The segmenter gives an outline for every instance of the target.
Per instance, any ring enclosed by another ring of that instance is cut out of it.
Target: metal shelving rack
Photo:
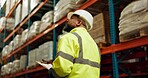
[[[147,61],[137,62],[132,64],[132,62],[130,65],[130,63],[126,65],[127,64],[123,64],[119,65],[119,61],[120,63],[124,58],[124,60],[128,59],[139,58],[146,57],[148,52],[143,51],[139,51],[135,52],[134,53],[130,55],[131,54],[127,52],[124,56],[123,54],[120,58],[118,57],[117,59],[117,54],[115,53],[120,53],[122,51],[127,50],[133,48],[144,46],[148,45],[148,36],[143,37],[136,39],[125,42],[119,43],[115,42],[117,41],[116,38],[116,34],[115,19],[114,12],[115,14],[114,7],[114,6],[116,3],[114,5],[113,0],[108,0],[110,21],[110,31],[111,41],[112,45],[108,47],[101,49],[102,55],[104,55],[111,54],[111,58],[109,58],[105,60],[103,60],[104,62],[102,63],[107,64],[112,63],[112,68],[111,66],[105,67],[107,68],[102,68],[102,70],[112,70],[113,74],[112,76],[102,76],[102,78],[110,78],[114,77],[112,78],[128,77],[132,78],[132,76],[137,76],[148,75],[148,72],[142,73],[144,72],[140,73],[141,72],[137,73],[131,73],[127,72],[128,70],[123,69],[127,67],[135,68],[132,70],[138,71],[136,70],[140,70],[147,71],[148,66],[147,68],[148,63]],[[123,71],[126,74],[119,74],[119,69]],[[121,0],[119,0],[117,3],[121,2]],[[137,66],[142,66],[138,68],[137,67]],[[123,66],[124,68],[122,68]]]
[[[119,70],[117,69],[119,68],[118,64],[119,60],[117,58],[116,53],[119,53],[121,51],[126,50],[137,47],[141,46],[148,45],[148,36],[140,38],[125,42],[121,43],[117,43],[116,40],[116,35],[115,24],[114,9],[114,5],[113,0],[108,0],[109,4],[110,21],[111,40],[112,44],[111,46],[101,49],[101,54],[104,55],[111,54],[112,56],[113,57],[109,59],[105,59],[105,62],[102,63],[106,64],[109,63],[113,63],[113,67],[104,68],[101,70],[106,70],[114,68],[113,69],[113,78],[126,77],[129,75],[127,74],[119,74]],[[34,37],[28,41],[23,45],[11,52],[12,53],[6,56],[7,57],[2,58],[1,62],[6,60],[13,56],[15,54],[19,53],[20,51],[21,50],[28,46],[32,43],[39,39],[43,36],[47,34],[48,33],[53,30],[54,33],[53,41],[54,39],[55,41],[56,30],[54,30],[57,27],[61,24],[63,23],[68,19],[65,17],[56,23],[49,26],[46,30]],[[31,12],[23,22],[19,24],[19,26],[14,30],[5,38],[3,42],[5,43],[12,35],[16,32],[38,11],[48,0],[44,0],[33,12]],[[39,66],[33,69],[24,70],[24,71],[11,75],[6,76],[3,78],[17,77],[23,75],[24,75],[35,72],[43,70],[45,70],[45,68]],[[144,57],[146,54],[146,52],[137,52],[132,55],[127,56],[126,60],[127,59],[134,58]],[[89,0],[89,1],[79,8],[77,9],[84,9],[95,3],[96,1],[100,1],[98,0]],[[18,5],[19,4],[15,4],[12,10],[7,16],[7,17],[11,16],[11,15],[14,10]],[[132,76],[147,75],[148,73],[140,73],[138,74],[131,74]],[[101,76],[101,78],[111,78],[111,76]],[[146,61],[144,62],[141,63],[143,64],[148,64],[148,62]],[[54,0],[54,3],[56,3],[56,0]],[[54,47],[54,53],[56,52]],[[134,65],[130,64],[128,65],[133,66]],[[122,56],[121,56],[121,58],[125,58]],[[127,65],[122,65],[126,67]],[[29,51],[29,46],[28,49]],[[119,59],[121,60],[123,59]],[[137,64],[139,64],[138,62]],[[145,69],[144,67],[143,69]],[[27,76],[25,77],[27,78]]]
[[[55,37],[56,33],[54,29],[60,25],[61,24],[63,23],[68,19],[65,17],[56,23],[49,26],[49,28],[48,28],[44,31],[41,33],[39,33],[39,34],[28,41],[23,45],[13,51],[8,55],[6,57],[2,58],[1,62],[2,62],[10,58],[15,54],[19,53],[20,51],[21,50],[28,46],[35,41],[48,33],[53,30],[54,30],[53,32],[55,33],[53,38],[54,38],[55,41]],[[41,4],[40,2],[40,5],[29,14],[26,18],[27,19],[25,19],[18,25],[19,26],[15,28],[3,41],[4,43],[7,42],[8,39],[14,35],[14,33],[18,31],[30,18],[43,6],[48,0],[44,0]],[[16,77],[18,76],[27,74],[43,70],[45,70],[45,68],[38,66],[40,67],[36,67],[35,69],[23,70],[25,71],[21,72],[11,75],[4,76],[4,78]],[[90,0],[85,3],[85,4],[78,8],[79,9],[84,9],[88,7],[97,1],[98,0]],[[56,0],[53,1],[56,2]],[[55,44],[54,46],[56,46]],[[53,49],[55,50],[55,48]],[[55,53],[55,51],[53,52]]]

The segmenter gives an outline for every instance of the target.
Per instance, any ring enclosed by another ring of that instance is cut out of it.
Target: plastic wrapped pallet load
[[[14,50],[20,46],[21,39],[21,35],[16,35],[13,41],[14,41],[14,46],[13,50]]]
[[[77,8],[80,7],[83,3],[87,1],[88,0],[61,0],[56,4],[55,8],[54,17],[54,22],[56,22],[60,20],[62,18],[69,12],[72,10]]]
[[[22,33],[21,37],[21,41],[20,45],[22,45],[27,41],[28,37],[29,30],[27,29],[25,29]]]
[[[69,7],[72,5],[66,5],[66,6],[62,8],[63,9],[59,11],[55,11],[54,14],[54,22],[57,22],[58,21],[66,15],[67,13],[71,11],[71,9]]]
[[[36,50],[31,50],[29,53],[29,60],[27,68],[29,68],[36,65]]]
[[[9,53],[13,51],[14,43],[12,40],[9,44],[8,53],[9,51]]]
[[[2,57],[5,57],[8,53],[8,48],[9,48],[7,44],[3,49],[2,52]]]
[[[5,66],[4,64],[1,68],[1,76],[4,76],[5,74]]]
[[[1,30],[4,26],[5,28],[6,18],[5,17],[1,17],[0,20],[0,28]]]
[[[30,0],[23,0],[22,5],[22,19],[21,17],[22,20],[21,21],[28,15],[29,11],[29,6]]]
[[[52,23],[53,19],[53,11],[48,11],[50,12],[45,13],[41,20],[42,23],[41,24],[40,28],[39,33],[43,31]]]
[[[6,10],[5,15],[7,16],[10,10],[11,6],[11,0],[7,0],[6,3]]]
[[[50,41],[45,43],[41,46],[42,52],[40,52],[42,55],[42,59],[43,59],[47,61],[51,61],[53,57],[53,41]]]
[[[33,22],[33,23],[30,28],[28,35],[28,39],[30,39],[34,36],[36,36],[39,32],[40,27],[41,23],[41,21],[37,21]]]
[[[40,0],[29,0],[31,1],[30,4],[30,11],[31,11],[39,4]]]
[[[7,20],[6,29],[11,30],[15,29],[14,28],[14,24],[15,22],[14,18],[8,18]]]
[[[11,63],[10,61],[7,65],[6,75],[7,74],[11,74],[12,69],[13,65],[12,61]]]
[[[16,9],[15,22],[15,27],[20,23],[22,14],[22,4],[19,4],[17,8]],[[33,1],[34,1],[35,0],[33,0]]]
[[[119,25],[121,26],[118,27],[120,31],[119,35],[122,35],[127,33],[131,31],[138,30],[140,29],[148,26],[148,21],[147,16],[148,18],[148,12],[144,12],[144,13],[137,14],[137,19],[136,17],[135,19],[136,15],[133,17],[126,20],[129,20],[131,22],[125,21],[123,25],[123,23]]]
[[[20,59],[20,69],[25,69],[27,61],[27,56],[26,55],[22,55]]]
[[[133,2],[124,8],[122,12],[121,13],[119,24],[119,28],[118,26],[120,32],[119,35],[125,35],[127,33],[134,31],[138,31],[143,28],[147,26],[148,26],[147,23],[148,22],[146,16],[147,18],[148,12],[145,10],[148,10],[148,0],[139,0],[134,2]]]
[[[2,28],[6,26],[6,29],[11,30],[15,29],[14,28],[14,18],[8,18],[7,21],[5,17],[2,17],[0,20],[0,25],[1,27],[0,28]]]
[[[41,48],[38,48],[38,51],[36,53],[36,61],[42,61],[42,55],[41,55],[43,51]]]
[[[15,60],[13,61],[13,65],[12,72],[10,73],[15,73],[19,71],[20,65],[20,60]]]
[[[1,68],[1,74],[2,76],[6,75],[7,65],[3,65]]]
[[[55,8],[55,12],[56,11],[60,9],[61,11],[61,7],[62,8],[68,4],[72,4],[80,6],[81,5],[87,1],[88,0],[61,0],[56,4]]]

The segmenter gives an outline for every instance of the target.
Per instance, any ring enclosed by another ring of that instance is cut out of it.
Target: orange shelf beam
[[[137,47],[140,46],[148,45],[148,36],[144,37],[143,37],[129,41],[117,44],[114,44],[108,47],[101,49],[101,54],[103,55],[113,53],[115,52],[124,50]]]
[[[43,36],[58,26],[63,23],[68,19],[66,17],[60,20],[60,21],[55,24],[49,26],[49,28],[48,28],[43,32],[39,34],[27,42],[26,43],[15,50],[8,55],[3,58],[2,57],[2,61],[3,61],[7,59],[13,55],[17,53],[22,49],[29,45],[30,44]],[[98,0],[91,0],[89,1],[79,8],[80,9],[84,9],[96,2]],[[16,31],[15,29],[14,31]],[[87,6],[86,7],[86,5],[87,5]],[[37,10],[37,9],[36,8],[36,10]],[[32,12],[32,14],[33,14],[33,13]],[[29,20],[29,17],[28,18]],[[27,18],[26,17],[26,19],[27,19]],[[11,34],[12,34],[12,33],[11,32]]]
[[[29,15],[28,16],[24,21],[20,23],[18,27],[9,34],[3,41],[4,42],[5,42],[16,32],[29,20],[41,7],[46,3],[47,3],[48,0],[44,0],[44,2],[41,2],[39,6]]]
[[[137,76],[148,75],[148,73],[134,73],[136,74],[131,74],[131,76]],[[123,77],[128,77],[128,75],[126,74],[121,74],[120,77],[125,78]]]
[[[45,70],[45,68],[41,66],[39,66],[32,69],[26,70],[25,70],[21,72],[16,73],[11,75],[7,75],[2,78],[10,78],[20,76],[26,74],[35,72],[43,70]]]
[[[122,60],[127,60],[131,59],[138,58],[146,57],[148,53],[144,51],[141,51],[137,52],[133,52],[133,54],[130,54],[125,58]],[[112,61],[111,57],[107,57],[109,58],[103,59],[102,60],[101,64],[108,64],[112,63]],[[118,58],[120,59],[122,57],[121,54]]]
[[[137,76],[148,75],[148,73],[134,73],[136,74],[131,74],[131,76]],[[120,74],[119,77],[122,78],[128,77],[128,75],[126,74]],[[99,78],[113,78],[110,76],[102,76]]]
[[[9,18],[17,7],[20,3],[22,0],[21,0],[15,4],[14,5],[11,9],[9,13],[7,14],[6,18]]]

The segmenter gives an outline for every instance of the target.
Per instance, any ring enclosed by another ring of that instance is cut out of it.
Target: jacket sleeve
[[[78,46],[77,47],[76,43],[74,39],[69,37],[70,36],[63,36],[58,42],[58,46],[56,59],[53,61],[53,69],[54,73],[53,71],[54,76],[59,77],[64,77],[69,75],[70,74],[73,67],[73,60],[75,56],[75,52]]]

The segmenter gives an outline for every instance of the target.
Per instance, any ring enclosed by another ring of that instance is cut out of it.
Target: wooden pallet
[[[148,36],[148,27],[146,27],[144,28],[135,30],[125,34],[119,37],[120,41],[120,42],[124,42],[132,40],[146,36]]]
[[[27,69],[23,68],[18,70],[20,71],[19,72],[25,71]]]
[[[110,46],[111,44],[103,42],[101,42],[97,43],[97,44],[100,49]]]

